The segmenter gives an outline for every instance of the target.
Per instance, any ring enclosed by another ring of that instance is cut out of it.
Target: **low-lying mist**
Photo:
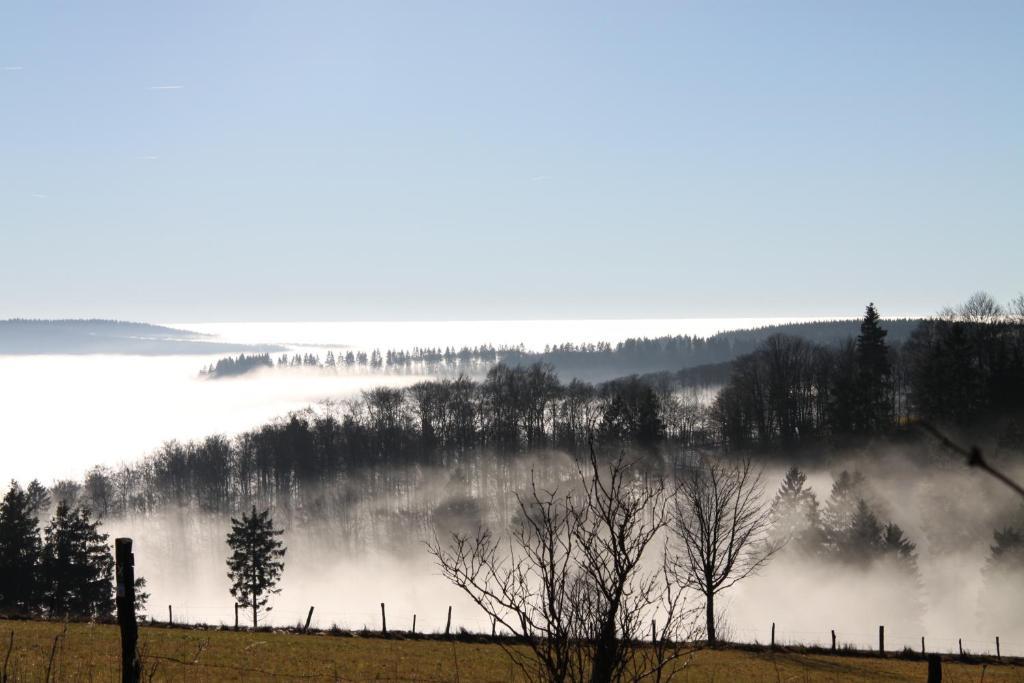
[[[786,546],[760,573],[720,595],[722,635],[731,640],[768,642],[773,621],[779,643],[828,644],[834,628],[839,644],[877,647],[878,625],[886,626],[886,649],[919,648],[924,636],[929,650],[955,651],[960,638],[966,651],[993,652],[995,637],[1000,635],[1003,654],[1024,654],[1024,575],[1000,576],[985,570],[995,529],[1024,524],[1021,501],[1006,487],[936,448],[917,446],[908,450],[889,447],[830,456],[828,466],[801,466],[823,508],[835,475],[844,470],[863,475],[863,495],[881,520],[898,524],[915,545],[920,578],[911,578],[887,562],[854,563],[807,555]],[[501,532],[507,525],[513,500],[467,498],[465,484],[453,470],[418,471],[417,496],[438,501],[429,520],[410,514],[400,499],[376,499],[359,503],[361,521],[276,515],[288,549],[280,594],[274,600],[268,623],[288,626],[304,620],[309,606],[315,606],[313,625],[380,629],[380,602],[386,602],[389,629],[408,629],[416,613],[418,631],[443,631],[447,607],[453,606],[453,627],[488,632],[491,626],[481,611],[439,575],[424,545],[436,528],[442,536],[453,526],[467,528],[483,523]],[[147,613],[159,620],[167,619],[167,605],[172,604],[176,620],[231,624],[234,616],[226,572],[228,518],[174,509],[146,516],[105,521],[107,532],[135,537],[137,571],[147,578],[152,596]],[[523,487],[531,467],[551,484],[571,472],[571,459],[566,455],[551,453],[518,463],[510,480]],[[765,470],[766,499],[773,497],[786,468],[774,465]]]
[[[236,433],[325,398],[341,399],[375,386],[405,386],[425,377],[350,373],[331,375],[309,372],[270,373],[220,381],[207,381],[198,376],[198,368],[216,360],[217,356],[0,356],[0,414],[3,427],[0,431],[0,478],[27,481],[37,478],[46,483],[63,478],[80,478],[88,467],[134,461],[167,440],[199,438],[211,433]]]

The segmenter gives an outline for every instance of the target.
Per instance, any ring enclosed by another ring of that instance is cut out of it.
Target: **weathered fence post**
[[[237,631],[239,630],[239,604],[235,602],[234,607],[234,630]]]
[[[134,566],[134,557],[132,551],[132,538],[116,538],[115,543],[116,600],[116,608],[121,640],[121,683],[138,683],[140,674],[140,663],[137,650],[138,628],[136,613],[136,606]]]
[[[412,634],[416,634],[416,614],[413,615],[412,626]]]
[[[385,634],[387,633],[387,629],[385,607],[385,602],[380,603],[382,622],[382,633]]]
[[[834,653],[836,650],[836,634],[834,629],[832,630],[831,631],[831,649]]]
[[[656,620],[652,618],[651,625],[652,643],[657,642],[656,627]]]
[[[310,606],[305,623],[303,631],[307,633],[310,626],[311,619],[314,611],[314,606]]]
[[[932,654],[928,656],[928,683],[941,683],[942,679],[942,672],[941,655],[937,654]]]
[[[962,644],[962,639],[958,638],[958,644],[959,654],[962,658],[964,654]]]
[[[168,625],[174,624],[173,623],[173,614],[172,607],[169,603],[168,608]]]
[[[452,607],[448,605],[447,620],[445,630],[445,636],[449,635],[450,631]]]
[[[775,622],[772,622],[771,629],[770,645],[772,649],[773,648],[775,647]]]
[[[884,643],[884,625],[879,625],[879,652],[884,654],[885,650]]]
[[[923,635],[921,638],[921,651],[922,655],[926,655],[925,638]]]
[[[493,639],[496,635],[496,618],[492,616],[492,627],[491,636]]]
[[[997,660],[1001,660],[1000,644],[1000,640],[999,636],[996,636],[996,652]]]

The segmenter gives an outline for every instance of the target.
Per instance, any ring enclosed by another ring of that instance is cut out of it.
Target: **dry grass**
[[[212,630],[143,627],[139,633],[147,681],[252,681],[275,680],[365,681],[453,681],[472,682],[520,680],[500,645],[427,639],[408,640],[274,632],[253,633]],[[674,680],[694,682],[926,681],[926,663],[895,658],[853,657],[783,651],[776,652],[739,649],[699,650]],[[15,640],[6,669],[10,681],[46,681],[49,669],[49,681],[118,681],[119,635],[116,626],[0,621],[0,667],[12,632]],[[968,664],[946,661],[943,681],[996,683],[1014,681],[1024,683],[1024,665]]]

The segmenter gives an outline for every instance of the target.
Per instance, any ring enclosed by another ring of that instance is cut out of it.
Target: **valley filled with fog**
[[[535,481],[547,490],[569,490],[591,438],[606,458],[619,451],[638,464],[642,476],[677,481],[695,455],[728,463],[747,452],[763,476],[755,498],[772,514],[774,534],[788,494],[804,511],[761,570],[716,597],[719,639],[746,642],[776,642],[828,645],[833,629],[840,645],[871,646],[884,624],[889,649],[919,649],[922,636],[932,650],[989,652],[997,634],[1004,654],[1024,654],[1024,625],[1015,606],[1024,603],[1020,573],[993,563],[993,534],[1024,524],[1024,506],[1002,484],[967,467],[964,458],[915,429],[909,398],[941,416],[948,405],[927,406],[913,388],[934,373],[926,363],[945,363],[920,340],[964,329],[976,345],[1020,344],[1020,324],[871,319],[871,325],[889,327],[884,394],[874,416],[844,398],[843,363],[862,363],[851,340],[861,321],[732,320],[457,323],[336,323],[175,325],[202,334],[204,343],[267,354],[267,362],[235,376],[212,373],[213,366],[240,355],[107,353],[0,355],[3,476],[24,483],[38,478],[56,498],[90,507],[107,534],[135,538],[136,569],[145,578],[151,619],[230,625],[235,617],[224,563],[231,518],[253,506],[269,509],[288,549],[280,589],[260,623],[286,627],[303,621],[313,605],[313,626],[379,630],[383,601],[391,628],[442,631],[451,606],[453,628],[486,633],[492,626],[486,614],[441,574],[427,544],[485,527],[501,533],[522,519],[516,498]],[[991,430],[952,432],[978,441],[1013,478],[1024,479],[1015,427],[1003,420]],[[659,532],[644,563],[652,570],[663,552],[681,552],[668,528]],[[390,352],[418,349],[414,362]],[[617,378],[580,382],[578,375]],[[999,334],[985,334],[988,325],[1003,325]]]
[[[202,368],[219,360],[221,354],[157,355],[104,354],[0,355],[0,410],[4,428],[0,430],[0,478],[24,480],[38,478],[45,483],[64,478],[81,478],[89,467],[137,460],[167,440],[196,438],[215,433],[229,435],[323,400],[345,400],[374,385],[408,385],[424,378],[355,372],[333,375],[297,372],[222,382],[207,382],[198,376]],[[203,333],[224,344],[245,345],[275,344],[289,354],[304,354],[396,348],[409,350],[416,346],[453,347],[488,345],[524,346],[527,350],[540,350],[547,344],[565,342],[616,342],[631,336],[652,337],[673,334],[709,335],[722,331],[795,320],[767,319],[620,320],[316,323],[182,323],[172,327]],[[60,414],[60,427],[53,421]]]

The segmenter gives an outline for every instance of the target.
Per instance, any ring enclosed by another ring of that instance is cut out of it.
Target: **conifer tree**
[[[824,517],[825,532],[829,543],[833,550],[837,550],[845,534],[852,524],[861,496],[863,485],[863,476],[856,472],[852,473],[844,470],[834,481],[829,498],[826,502]]]
[[[901,528],[894,523],[889,523],[884,526],[880,544],[880,549],[883,555],[893,558],[901,564],[909,574],[918,575],[918,569],[916,551],[916,545],[907,538]]]
[[[12,481],[0,504],[0,613],[28,615],[36,611],[38,603],[38,565],[41,547],[38,528],[38,520],[35,515],[31,498],[17,483]]]
[[[798,552],[815,553],[824,541],[819,506],[815,493],[806,486],[806,475],[794,465],[788,470],[772,504],[771,517],[771,540],[778,544],[787,544]]]
[[[45,530],[40,566],[40,574],[42,581],[42,604],[49,617],[106,618],[112,614],[114,606],[113,593],[114,562],[107,540],[109,535],[98,532],[99,521],[92,521],[88,508],[72,507],[62,500]]]
[[[52,504],[52,498],[48,490],[37,479],[33,479],[26,488],[26,493],[28,497],[32,515],[38,518],[42,515],[48,515]]]
[[[885,338],[888,332],[880,326],[880,317],[873,303],[867,306],[856,342],[858,404],[856,429],[868,433],[886,430],[891,424],[891,402],[889,394],[892,370]]]
[[[849,527],[842,536],[839,550],[842,558],[854,563],[867,564],[880,555],[883,525],[871,510],[863,499],[858,499]]]
[[[986,572],[1013,571],[1024,571],[1024,532],[1011,527],[1000,530],[995,530],[993,536],[995,543],[990,548],[991,554],[986,563]]]
[[[271,611],[269,601],[272,595],[279,593],[280,589],[276,587],[284,567],[283,558],[287,549],[278,538],[284,530],[275,529],[268,510],[258,513],[254,505],[250,514],[243,514],[242,519],[231,518],[232,528],[227,537],[227,542],[232,553],[227,562],[229,569],[228,576],[232,583],[230,592],[238,604],[251,610],[253,629],[257,629],[259,614]]]

